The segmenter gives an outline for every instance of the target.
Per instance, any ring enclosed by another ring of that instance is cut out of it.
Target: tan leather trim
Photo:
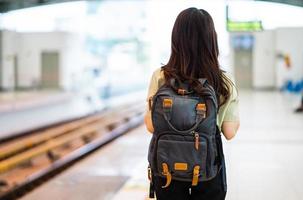
[[[168,108],[172,107],[173,101],[172,99],[166,98],[164,99],[163,100],[163,106],[164,108]]]
[[[174,169],[177,170],[183,171],[188,169],[188,164],[186,163],[175,163],[174,165]]]
[[[198,103],[196,107],[196,110],[206,111],[206,105],[203,103]]]
[[[192,186],[196,186],[198,183],[199,178],[199,174],[200,166],[195,166],[193,171]]]
[[[162,173],[165,177],[166,175],[166,183],[163,187],[162,185],[162,188],[166,188],[170,185],[172,178],[172,176],[170,172],[169,173],[169,168],[167,164],[168,163],[162,163],[163,172]]]

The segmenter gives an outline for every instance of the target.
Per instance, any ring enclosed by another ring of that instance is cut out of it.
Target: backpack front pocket
[[[199,174],[199,178],[203,179],[203,177],[206,177],[206,173],[208,145],[207,139],[203,137],[199,137],[197,142],[196,136],[186,135],[188,136],[180,135],[174,135],[166,134],[159,138],[158,143],[156,159],[158,172],[163,174],[163,164],[167,165],[167,167],[172,176],[173,179],[180,180],[191,181],[193,177],[194,172],[198,167]]]

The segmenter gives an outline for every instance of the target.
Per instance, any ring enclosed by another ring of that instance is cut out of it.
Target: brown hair
[[[202,88],[198,80],[200,78],[206,78],[216,92],[219,106],[223,105],[227,101],[230,96],[230,88],[228,84],[232,84],[230,80],[225,76],[219,65],[218,58],[219,53],[217,41],[217,36],[212,18],[208,12],[202,9],[193,8],[189,8],[182,11],[178,16],[173,27],[171,41],[171,54],[168,63],[162,67],[164,74],[166,84],[170,85],[170,79],[174,78],[179,81],[188,81],[192,88],[199,94]]]

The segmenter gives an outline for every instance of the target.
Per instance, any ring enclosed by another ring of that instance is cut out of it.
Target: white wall
[[[279,89],[284,85],[287,80],[297,81],[302,80],[303,76],[303,27],[301,28],[280,28],[273,30],[267,30],[260,32],[254,33],[255,39],[253,54],[253,84],[254,88],[275,88]],[[286,67],[285,60],[278,55],[286,55],[286,54],[290,56],[291,65],[290,69]]]
[[[268,31],[258,32],[254,34],[255,41],[253,51],[253,87],[256,88],[275,88],[276,86],[276,80],[275,57],[275,31],[270,30]]]
[[[84,36],[76,34],[68,34],[65,38],[65,45],[61,52],[62,52],[62,62],[61,73],[62,75],[60,84],[63,89],[68,90],[72,89],[73,85],[75,85],[75,83],[73,83],[75,75],[81,76],[87,67],[91,67],[86,65],[86,63],[90,63],[87,57],[86,58],[87,53],[85,51]]]
[[[79,35],[63,32],[37,33],[17,33],[10,31],[3,31],[3,48],[2,55],[3,59],[2,61],[3,73],[2,75],[3,81],[2,87],[5,89],[10,89],[14,88],[14,79],[13,56],[18,55],[18,86],[22,88],[32,88],[38,86],[41,80],[41,52],[56,51],[60,53],[59,62],[60,79],[59,84],[62,89],[69,89],[71,86],[71,77],[74,72],[84,67],[82,56],[83,41]]]
[[[20,38],[18,34],[14,32],[7,31],[3,31],[2,34],[2,50],[1,52],[2,56],[2,60],[0,61],[2,66],[2,75],[1,73],[2,78],[2,82],[1,87],[5,89],[9,90],[14,88],[14,56],[17,55],[18,49],[20,46]]]
[[[25,87],[29,87],[34,86],[40,82],[41,72],[41,51],[58,51],[60,56],[59,64],[61,68],[62,64],[62,50],[65,44],[64,38],[64,34],[60,33],[22,33],[21,35],[22,39],[21,48],[19,52],[19,66],[20,74],[19,82],[20,86]]]

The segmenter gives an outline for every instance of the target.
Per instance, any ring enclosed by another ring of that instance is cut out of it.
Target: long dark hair
[[[173,27],[171,41],[171,53],[169,61],[166,65],[162,66],[162,70],[164,71],[165,83],[170,85],[170,79],[174,78],[180,81],[188,81],[194,90],[199,94],[202,88],[198,80],[200,78],[206,78],[213,87],[216,92],[219,106],[223,105],[227,101],[230,96],[230,88],[228,84],[232,82],[225,76],[220,68],[218,60],[219,51],[217,41],[217,36],[212,18],[208,12],[202,9],[193,8],[189,8],[182,11],[178,16]]]

